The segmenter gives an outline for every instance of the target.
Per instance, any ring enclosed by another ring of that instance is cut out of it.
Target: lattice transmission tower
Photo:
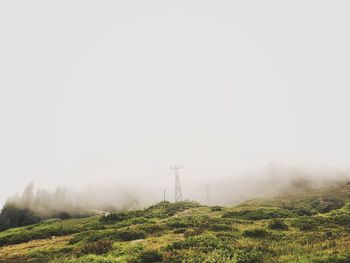
[[[183,201],[182,191],[181,187],[179,174],[179,170],[182,169],[182,166],[176,165],[174,167],[170,167],[171,170],[174,170],[175,174],[175,202]]]

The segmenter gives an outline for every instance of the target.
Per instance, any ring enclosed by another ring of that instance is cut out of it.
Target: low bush
[[[97,254],[97,255],[106,253],[112,249],[113,242],[109,240],[99,240],[99,241],[88,243],[86,243],[76,249],[75,254],[80,255],[93,254]]]
[[[116,258],[112,256],[91,255],[90,255],[86,255],[86,256],[79,257],[75,257],[57,258],[50,261],[50,263],[119,263],[121,262],[120,259]]]
[[[242,250],[237,253],[237,263],[263,263],[264,261],[264,256],[263,252],[254,249],[252,250]]]
[[[162,224],[154,223],[155,224],[151,224],[147,223],[149,224],[143,224],[138,227],[139,230],[143,231],[148,234],[152,234],[153,235],[162,233],[165,229],[166,231],[166,226]]]
[[[128,241],[140,239],[143,239],[147,237],[147,235],[144,231],[140,230],[132,229],[125,229],[117,232],[116,235],[117,239],[121,241]]]
[[[319,225],[319,221],[318,218],[314,217],[311,217],[304,216],[296,218],[293,222],[292,225],[299,228],[302,231],[309,231],[313,230]]]
[[[310,203],[310,207],[314,209],[320,213],[326,213],[330,211],[342,208],[344,205],[344,201],[339,199],[331,198],[319,198],[312,200]]]
[[[187,230],[187,228],[176,228],[178,229],[174,229],[173,232],[176,234],[181,234],[186,232]]]
[[[59,218],[60,219],[69,219],[73,217],[69,214],[70,213],[65,212],[59,212],[55,217]]]
[[[305,205],[298,205],[298,206],[290,208],[290,210],[298,216],[310,216],[318,213],[317,212],[315,209],[311,209],[309,206]]]
[[[184,237],[186,238],[192,236],[197,236],[203,233],[203,230],[199,228],[191,228],[187,229],[184,233]]]
[[[173,251],[172,253],[168,254],[165,255],[164,260],[165,263],[180,263],[184,262],[189,263],[237,263],[237,260],[235,258],[235,254],[228,250],[224,249],[216,249],[212,251],[207,253],[196,250],[187,250],[182,253],[178,253],[177,251]]]
[[[315,258],[311,259],[311,262],[314,263],[330,263],[328,262],[335,263],[349,263],[350,261],[350,254],[347,252],[343,253],[341,253],[334,255],[325,255]]]
[[[274,230],[288,230],[288,225],[283,222],[283,221],[279,219],[275,219],[271,221],[270,221],[268,225],[268,228]]]
[[[128,219],[129,217],[129,215],[125,213],[109,213],[111,214],[107,214],[101,217],[100,220],[101,223],[113,223],[123,221]]]
[[[182,253],[177,252],[179,251],[174,251],[164,257],[164,262],[169,263],[179,263],[183,262],[190,263],[262,263],[268,261],[264,261],[264,255],[261,251],[253,249],[239,249],[223,248],[219,248],[211,251],[204,252],[206,251],[191,250],[187,250]]]
[[[142,239],[146,238],[147,234],[143,231],[135,229],[129,228],[125,228],[127,229],[115,229],[99,230],[87,231],[79,233],[73,236],[69,242],[71,244],[75,244],[83,241],[86,242],[95,242],[101,240],[125,241],[129,241],[133,240]]]
[[[240,238],[241,236],[240,232],[236,229],[232,229],[235,231],[223,232],[216,232],[215,235],[216,236],[221,240],[225,242],[231,242]]]
[[[208,216],[185,216],[181,217],[177,217],[171,218],[167,221],[167,226],[171,228],[194,228],[192,227],[199,228],[214,231],[230,231],[232,228],[232,220],[228,218],[212,218]]]
[[[203,218],[194,216],[187,216],[183,217],[177,217],[171,218],[167,221],[167,225],[172,228],[186,228],[198,226],[202,224],[203,220]]]
[[[223,209],[223,207],[219,206],[213,206],[210,208],[211,212],[222,211]]]
[[[350,212],[349,210],[345,210],[341,209],[343,210],[336,210],[329,212],[326,216],[322,218],[324,222],[340,225],[350,225]]]
[[[254,238],[262,239],[266,238],[270,236],[270,233],[264,229],[253,229],[251,230],[246,230],[243,232],[243,236],[245,237]]]
[[[228,231],[232,230],[232,226],[228,224],[221,224],[217,223],[216,225],[215,223],[213,224],[208,225],[207,229],[213,231],[217,232],[222,231]]]
[[[302,199],[292,202],[287,203],[289,204],[285,204],[281,207],[285,209],[286,209],[299,216],[308,216],[315,215],[319,213],[325,213],[342,208],[345,204],[343,200],[335,198],[329,197],[315,197],[311,198],[309,197],[307,198]]]
[[[285,209],[279,208],[275,207],[277,208],[260,208],[252,210],[247,209],[245,210],[235,210],[226,212],[222,217],[225,218],[236,218],[252,220],[261,220],[265,219],[282,218],[292,217],[295,215],[289,211]]]
[[[163,201],[144,210],[144,216],[147,218],[166,218],[174,215],[179,212],[184,211],[191,208],[199,207],[202,205],[198,204],[200,203],[187,201],[181,202],[171,203],[167,201]]]
[[[163,254],[158,250],[146,250],[141,253],[140,258],[141,263],[159,262],[162,262],[163,260]]]
[[[207,234],[204,234],[196,236],[191,236],[187,238],[184,240],[176,241],[171,244],[167,247],[168,250],[187,249],[191,248],[195,248],[200,250],[206,252],[212,251],[216,249],[220,249],[225,247],[225,243],[217,237],[215,235]]]

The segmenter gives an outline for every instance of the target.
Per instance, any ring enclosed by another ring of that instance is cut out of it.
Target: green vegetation
[[[44,220],[63,219],[88,217],[92,215],[91,211],[86,211],[81,208],[72,206],[69,200],[65,195],[65,191],[58,188],[54,193],[50,193],[43,190],[39,190],[34,194],[34,186],[31,182],[25,189],[21,196],[16,195],[9,198],[2,209],[0,215],[0,231],[15,227],[19,227],[34,224]],[[60,205],[57,207],[55,206],[56,202]]]
[[[273,219],[275,220],[271,220],[268,224],[268,228],[274,230],[288,230],[288,225],[284,223],[284,221],[277,219]]]
[[[251,209],[247,210],[235,210],[226,212],[223,216],[223,217],[230,218],[237,218],[253,220],[261,220],[265,219],[282,218],[290,217],[294,216],[294,214],[287,210],[279,208],[275,208],[267,207],[265,208],[260,208],[252,210]]]
[[[33,224],[39,222],[40,220],[38,216],[30,210],[26,208],[19,208],[13,204],[12,203],[8,203],[1,211],[0,218],[0,231],[5,230],[12,227],[23,226]]]
[[[321,263],[330,262],[341,263],[350,262],[350,185],[303,192],[267,199],[258,199],[247,202],[233,208],[227,208],[218,206],[208,207],[192,202],[181,202],[177,203],[161,202],[146,209],[77,219],[51,220],[17,228],[13,228],[0,232],[0,262],[28,262],[75,263],[154,262],[204,262],[208,263],[221,262],[241,263],[286,262],[308,262]]]

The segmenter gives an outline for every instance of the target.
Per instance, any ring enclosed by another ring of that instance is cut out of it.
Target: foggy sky
[[[274,162],[285,164],[320,164],[350,166],[350,129],[349,76],[350,68],[349,1],[343,1],[93,1],[0,1],[0,204],[5,197],[23,189],[30,180],[40,187],[103,185],[111,183],[153,185],[152,194],[161,197],[165,188],[172,192],[173,177],[169,170],[170,165],[180,163],[185,167],[181,172],[183,185],[211,179],[230,176]]]

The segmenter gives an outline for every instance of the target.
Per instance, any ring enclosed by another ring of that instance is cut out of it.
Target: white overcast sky
[[[183,164],[183,176],[194,179],[227,176],[272,162],[293,163],[323,163],[350,165],[350,1],[61,1],[20,1],[2,0],[0,7],[0,198],[20,190],[30,181],[45,187],[118,181],[143,182],[148,178],[170,181],[169,165],[179,162]]]

